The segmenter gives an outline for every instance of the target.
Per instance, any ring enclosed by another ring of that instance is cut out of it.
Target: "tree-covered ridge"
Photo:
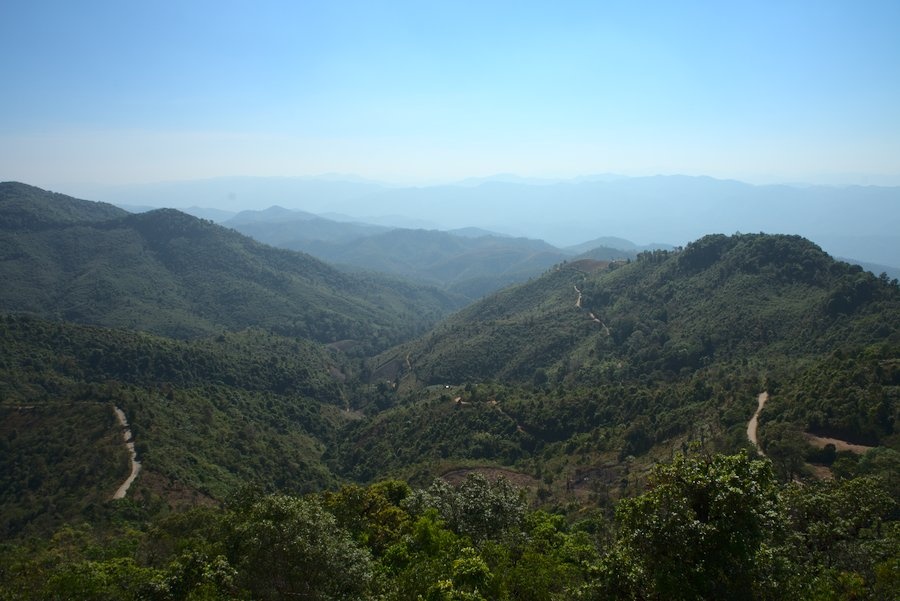
[[[51,375],[77,382],[100,384],[115,381],[141,386],[156,386],[167,384],[176,387],[190,387],[216,382],[239,389],[303,394],[327,403],[338,404],[343,396],[339,382],[347,378],[341,359],[320,345],[298,338],[284,338],[256,329],[223,333],[214,337],[186,341],[166,338],[147,333],[54,322],[21,315],[0,315],[0,341],[5,351],[0,363],[8,376],[0,384],[6,402],[30,402],[52,394],[51,380],[41,380],[43,376]]]
[[[0,547],[0,598],[211,598],[568,599],[759,598],[892,598],[896,590],[896,503],[900,457],[896,427],[900,395],[897,284],[832,259],[798,236],[709,236],[677,252],[651,251],[626,264],[585,259],[559,265],[542,277],[468,307],[429,334],[366,362],[346,359],[341,331],[363,337],[356,351],[383,348],[403,331],[384,325],[413,320],[417,299],[399,301],[397,295],[435,293],[339,273],[311,258],[258,245],[237,234],[169,210],[53,228],[59,242],[37,230],[1,239],[46,261],[32,270],[22,261],[11,293],[84,268],[58,299],[83,301],[76,310],[91,311],[113,285],[124,290],[116,318],[135,319],[146,305],[147,323],[209,328],[164,330],[179,337],[68,323],[65,314],[2,313],[0,324],[0,525],[3,537],[47,534],[47,540]],[[458,490],[440,483],[412,492],[400,483],[337,487],[398,476],[423,487],[436,475],[459,478],[475,472],[505,473],[527,488],[527,500],[551,513],[530,512],[518,490],[470,475]],[[126,411],[144,469],[124,503],[107,500],[128,473],[128,459],[112,407]],[[757,461],[746,430],[761,390],[771,397],[760,417],[761,448],[772,462]],[[828,436],[875,447],[863,455],[810,445],[807,436]],[[281,302],[314,303],[328,297],[336,317],[320,322],[321,312],[279,313]],[[249,481],[276,495],[246,494],[219,506],[170,515],[172,507],[216,505]],[[153,270],[121,280],[130,260],[150,255]],[[809,461],[836,480],[814,483]],[[675,541],[697,552],[671,554]],[[684,456],[695,440],[701,451]]]
[[[128,213],[110,204],[88,201],[46,191],[36,187],[16,182],[0,182],[0,230],[17,231],[50,228],[82,222],[94,222],[123,217]]]
[[[437,290],[378,276],[349,276],[305,254],[269,248],[232,231],[170,209],[135,215],[107,210],[96,203],[81,201],[15,185],[7,185],[0,215],[8,215],[12,227],[0,229],[0,276],[8,284],[0,290],[0,308],[6,311],[26,311],[49,318],[150,331],[174,337],[190,337],[255,326],[323,342],[346,341],[345,348],[355,344],[359,353],[384,348],[421,332],[451,310],[457,301]],[[13,208],[26,206],[37,223],[17,219]]]
[[[158,507],[187,500],[222,499],[227,491],[249,480],[293,492],[317,490],[336,481],[321,457],[341,421],[346,419],[344,381],[354,376],[339,356],[303,339],[280,337],[257,329],[189,341],[173,340],[145,333],[74,325],[9,314],[0,319],[0,413],[0,464],[3,481],[0,510],[5,535],[73,518],[93,504],[108,499],[128,473],[127,458],[112,409],[119,406],[128,417],[143,471],[129,494]]]
[[[505,286],[522,281],[537,274],[566,257],[566,253],[542,241],[529,239],[485,235],[474,237],[457,236],[452,233],[433,230],[397,229],[344,242],[300,241],[286,243],[283,247],[306,251],[329,262],[404,276],[427,282],[471,299],[478,299]],[[238,227],[242,231],[251,231]]]
[[[541,240],[502,235],[478,228],[464,228],[448,231],[386,227],[360,223],[335,221],[300,211],[293,211],[279,207],[271,207],[265,211],[245,211],[224,224],[268,245],[306,252],[330,263],[358,270],[372,270],[411,278],[432,284],[471,300],[479,299],[504,287],[535,277],[552,265],[580,253],[582,258],[589,257],[603,260],[633,258],[637,252],[633,243],[623,239],[600,239],[567,249],[557,248]],[[610,248],[602,243],[620,244],[619,248]]]
[[[581,261],[559,266],[533,282],[510,288],[461,311],[426,336],[379,356],[371,364],[373,387],[368,410],[382,410],[369,421],[354,423],[335,456],[341,469],[355,475],[439,473],[454,462],[510,466],[538,479],[554,473],[543,485],[548,494],[562,492],[561,479],[599,473],[609,483],[621,481],[628,470],[638,473],[690,440],[704,435],[711,448],[731,451],[749,445],[746,430],[760,391],[770,392],[771,402],[760,418],[761,442],[785,477],[804,470],[805,461],[823,462],[807,441],[812,434],[879,446],[896,456],[900,387],[895,368],[900,352],[900,294],[896,283],[831,259],[815,245],[797,236],[738,235],[706,237],[678,252],[650,251],[628,264]],[[848,470],[885,471],[846,457],[836,465]]]
[[[4,599],[235,599],[536,600],[572,599],[681,600],[713,599],[888,600],[900,594],[896,573],[898,557],[898,505],[877,478],[860,478],[808,484],[778,484],[767,461],[740,455],[688,454],[655,468],[649,486],[632,499],[621,502],[613,518],[588,511],[570,520],[560,513],[531,509],[523,492],[504,480],[471,475],[455,487],[441,480],[415,491],[400,481],[383,481],[364,488],[356,485],[302,497],[245,489],[220,508],[203,507],[163,516],[129,527],[141,508],[125,503],[102,511],[103,528],[81,524],[60,528],[52,538],[0,545],[0,588]]]
[[[797,236],[739,235],[728,237],[716,234],[690,244],[681,252],[653,251],[628,264],[611,263],[607,269],[589,269],[589,261],[561,265],[539,279],[498,293],[459,312],[425,337],[400,349],[400,353],[409,353],[415,375],[421,382],[432,383],[495,379],[516,382],[540,369],[569,378],[612,362],[630,371],[676,373],[722,360],[774,354],[807,355],[876,342],[899,342],[900,314],[900,294],[896,285],[845,263],[836,262],[815,245]]]

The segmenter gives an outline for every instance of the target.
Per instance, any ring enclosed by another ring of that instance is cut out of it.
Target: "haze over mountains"
[[[900,202],[900,187],[854,186],[755,185],[706,177],[672,176],[638,177],[597,176],[566,180],[539,180],[501,176],[423,187],[399,187],[348,176],[331,176],[294,178],[238,177],[111,187],[74,187],[66,192],[121,205],[186,208],[197,207],[235,212],[248,209],[260,210],[275,205],[321,215],[339,213],[368,224],[447,230],[473,226],[504,234],[540,239],[559,247],[572,246],[600,236],[617,236],[641,244],[664,243],[678,246],[711,232],[755,232],[799,234],[812,240],[834,255],[886,266],[900,266],[900,214],[895,210]],[[227,214],[207,213],[206,217],[222,220]]]

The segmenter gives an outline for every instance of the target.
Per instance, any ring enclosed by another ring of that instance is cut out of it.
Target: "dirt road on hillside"
[[[131,472],[129,476],[113,495],[112,499],[121,499],[125,497],[127,492],[141,470],[141,464],[137,459],[134,442],[130,428],[124,412],[120,408],[116,407],[114,409],[119,422],[123,429],[123,437],[127,448],[130,454]]]
[[[747,427],[747,436],[750,441],[757,448],[757,453],[761,456],[766,456],[759,446],[757,437],[758,423],[759,416],[769,398],[768,392],[761,392],[758,396],[758,407],[757,409],[749,421]]]
[[[588,315],[591,320],[596,323],[603,327],[605,332],[607,336],[611,335],[610,331],[607,325],[601,320],[592,312],[588,312]],[[576,300],[575,307],[579,309],[583,309],[582,304],[582,294],[577,285],[573,285],[574,288],[577,294],[577,298]]]

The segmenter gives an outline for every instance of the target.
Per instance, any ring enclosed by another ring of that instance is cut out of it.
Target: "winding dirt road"
[[[757,448],[757,453],[761,456],[765,456],[765,454],[759,446],[757,437],[758,423],[759,416],[769,398],[768,392],[761,392],[758,396],[758,408],[749,421],[747,427],[747,436],[750,441]]]
[[[875,447],[851,443],[843,440],[833,438],[817,436],[808,432],[803,434],[805,439],[809,444],[818,448],[823,448],[828,444],[834,445],[837,451],[849,451],[856,454],[864,454]],[[759,447],[757,435],[759,416],[769,398],[768,392],[761,392],[758,396],[758,408],[748,423],[747,428],[747,437],[757,448],[758,455],[765,456],[765,454]]]
[[[516,426],[517,431],[522,433],[527,434],[526,430],[523,427],[517,420],[506,412],[501,408],[499,403],[494,398],[487,402],[501,415],[513,422]]]
[[[125,497],[128,490],[141,470],[141,463],[137,460],[137,456],[133,439],[128,422],[124,413],[119,407],[115,407],[114,410],[120,424],[123,428],[123,437],[127,448],[130,454],[131,472],[129,476],[113,495],[112,499],[121,499]]]
[[[592,312],[588,312],[589,318],[594,322],[602,326],[607,336],[610,336],[610,331],[607,325],[601,320]],[[582,304],[582,293],[576,285],[572,285],[577,293],[577,297],[575,305],[576,308],[583,309]]]

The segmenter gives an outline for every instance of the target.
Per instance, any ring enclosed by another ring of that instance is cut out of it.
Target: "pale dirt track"
[[[761,392],[758,396],[758,406],[756,411],[748,422],[747,429],[747,436],[750,441],[757,448],[757,453],[761,456],[766,456],[759,446],[757,434],[758,428],[758,419],[760,414],[769,398],[768,392]]]
[[[610,331],[607,325],[601,320],[592,312],[588,312],[588,315],[591,320],[596,323],[603,327],[606,334],[608,337],[610,335]],[[574,284],[574,288],[577,294],[577,297],[575,305],[576,308],[583,309],[582,304],[582,294],[579,288]]]
[[[141,464],[137,459],[133,438],[124,412],[119,408],[115,406],[114,410],[119,422],[123,429],[123,437],[127,448],[130,454],[131,473],[128,477],[113,495],[112,499],[121,499],[125,497],[127,492],[141,470]]]
[[[856,444],[833,438],[817,436],[806,432],[804,436],[808,443],[818,448],[823,448],[830,443],[835,446],[836,451],[848,451],[857,454],[864,454],[875,447]],[[758,408],[748,423],[747,428],[747,437],[756,447],[759,455],[765,456],[765,453],[759,448],[757,433],[759,416],[769,398],[768,392],[763,392],[758,395]]]

